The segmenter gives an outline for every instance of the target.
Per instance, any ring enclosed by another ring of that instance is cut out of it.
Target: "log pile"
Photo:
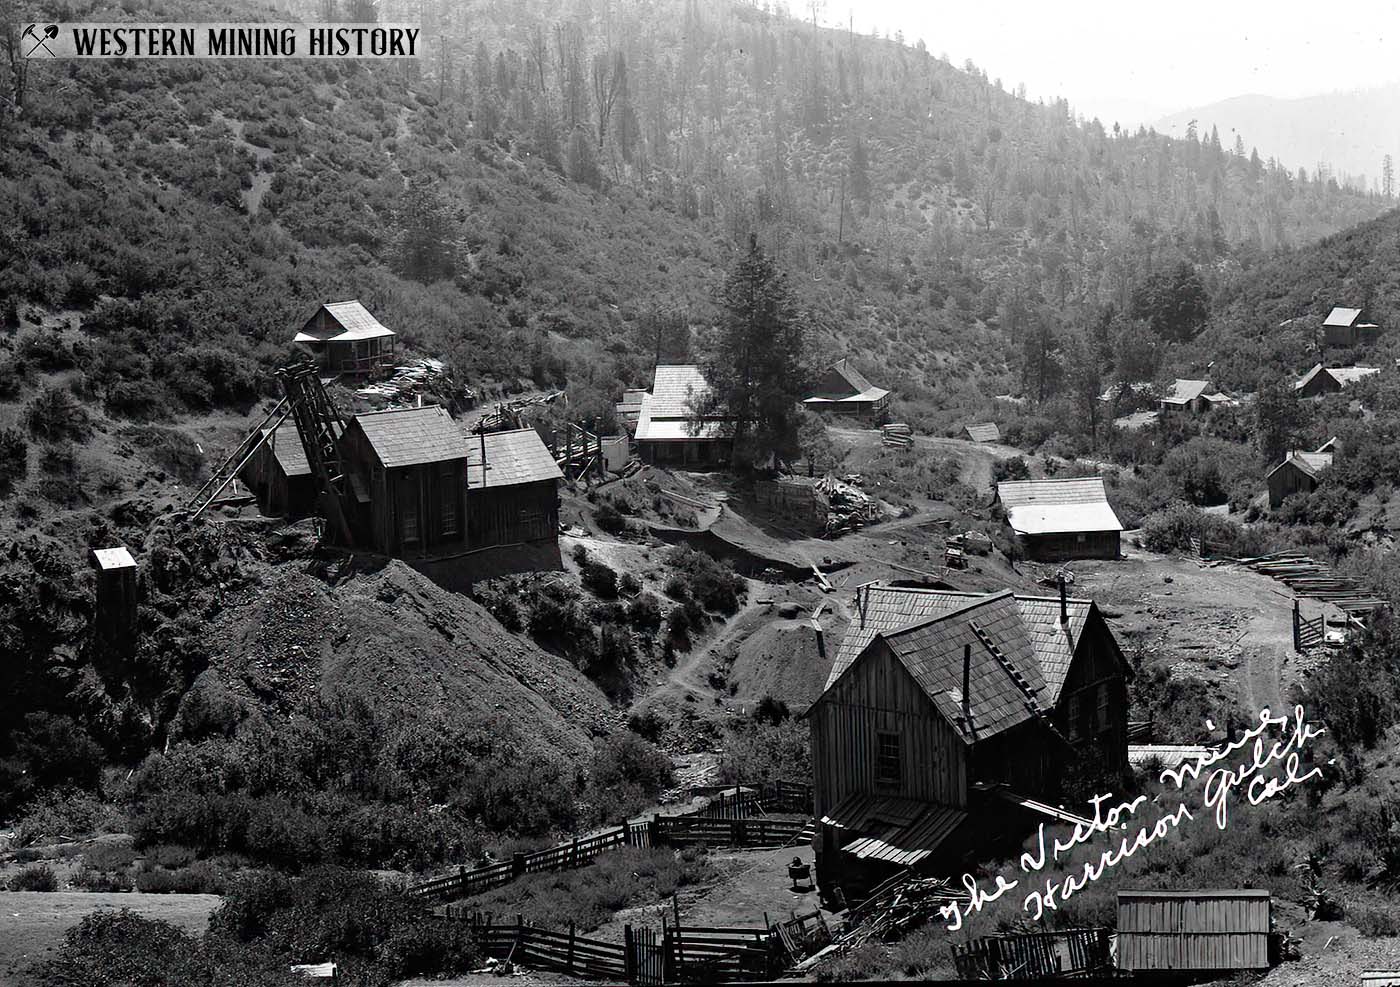
[[[1264,556],[1232,560],[1238,563],[1285,584],[1300,598],[1309,598],[1331,603],[1349,614],[1364,613],[1386,606],[1386,601],[1369,592],[1360,582],[1349,577],[1336,576],[1326,563],[1318,562],[1301,551],[1283,551]]]
[[[913,444],[912,430],[907,423],[891,423],[881,426],[882,444],[886,446],[892,446],[900,448],[910,448]]]

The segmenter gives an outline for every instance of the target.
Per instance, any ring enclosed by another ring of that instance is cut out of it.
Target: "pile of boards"
[[[869,898],[848,914],[846,930],[840,938],[842,945],[848,948],[872,941],[888,942],[899,938],[907,932],[939,918],[941,909],[949,904],[963,904],[969,899],[966,891],[940,879],[902,875],[876,888]]]
[[[476,431],[483,431],[489,433],[523,428],[527,426],[526,413],[529,409],[551,404],[562,395],[562,390],[515,401],[497,403],[494,410],[483,415],[472,429]]]
[[[859,488],[832,475],[827,475],[815,483],[815,490],[825,498],[827,509],[825,532],[827,538],[879,520],[880,510],[876,501]]]
[[[469,398],[470,392],[467,388],[456,388],[443,361],[427,358],[397,367],[388,379],[368,384],[355,390],[356,396],[367,401],[376,408],[413,406],[420,396],[427,395],[449,400]]]
[[[1309,598],[1331,603],[1348,614],[1365,613],[1386,606],[1386,601],[1369,592],[1355,578],[1336,576],[1327,564],[1316,561],[1301,551],[1285,551],[1259,557],[1231,560],[1286,584],[1299,598]]]
[[[903,448],[910,448],[913,444],[912,428],[906,423],[891,423],[881,426],[882,445]]]

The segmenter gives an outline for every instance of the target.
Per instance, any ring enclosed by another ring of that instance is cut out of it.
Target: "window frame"
[[[903,747],[901,734],[897,731],[875,730],[875,748],[874,779],[877,785],[889,787],[900,787],[903,782]],[[893,754],[888,753],[886,745],[892,742]],[[893,772],[889,770],[892,762]]]

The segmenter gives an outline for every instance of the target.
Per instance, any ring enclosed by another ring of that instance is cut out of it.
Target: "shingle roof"
[[[1265,481],[1275,473],[1291,465],[1299,470],[1309,477],[1315,479],[1320,471],[1333,465],[1334,457],[1332,451],[1301,452],[1297,451],[1291,453],[1282,463],[1270,470]]]
[[[972,441],[981,442],[1000,442],[1001,438],[998,425],[994,423],[987,423],[983,424],[974,424],[965,426],[965,432]]]
[[[1324,326],[1339,327],[1350,327],[1361,316],[1361,310],[1356,308],[1334,307],[1324,321]]]
[[[825,404],[829,403],[878,401],[890,393],[887,389],[876,387],[844,358],[826,370],[812,395],[804,399],[804,404]]]
[[[467,436],[443,407],[434,405],[420,408],[389,410],[358,415],[355,419],[384,467],[392,468],[462,459],[467,456]]]
[[[323,304],[294,337],[294,342],[316,342],[329,340],[350,341],[395,336],[394,332],[379,323],[357,299],[340,302]],[[324,327],[314,326],[322,312],[326,314],[329,325]]]
[[[1007,511],[1008,522],[1015,531],[1022,534],[1041,534],[1123,530],[1121,523],[1108,503],[1102,477],[1079,478],[1012,481],[1000,481],[997,486],[999,500]]]
[[[1202,396],[1210,389],[1210,382],[1205,380],[1176,379],[1170,391],[1162,400],[1167,403],[1184,404]]]
[[[981,740],[1037,718],[1039,698],[1046,686],[1016,600],[1009,590],[970,602],[946,614],[900,629],[879,635],[937,709],[966,743]],[[970,725],[964,722],[964,697],[962,693],[965,650],[970,648],[969,694]]]
[[[912,866],[935,852],[941,844],[968,816],[961,810],[916,799],[855,793],[824,814],[821,823],[862,835],[840,848],[858,857],[887,861],[898,866]]]
[[[841,642],[827,684],[828,689],[879,633],[895,630],[952,612],[972,602],[986,598],[986,594],[892,586],[868,585],[859,588],[853,619]],[[1042,700],[1049,706],[1057,702],[1073,657],[1069,642],[1080,642],[1093,602],[1075,598],[1066,600],[1069,619],[1068,637],[1059,622],[1059,598],[1015,595],[1016,601],[1046,687]]]
[[[656,367],[652,393],[643,397],[635,435],[638,441],[657,440],[711,439],[730,437],[733,432],[733,420],[721,411],[703,415],[696,412],[710,393],[710,387],[699,367],[692,365],[661,365]]]
[[[488,488],[562,479],[562,473],[538,433],[532,427],[517,430],[489,433],[484,436],[487,467],[484,484]],[[482,487],[481,453],[482,437],[478,435],[468,436],[466,449],[468,488],[475,489]]]
[[[288,418],[279,425],[274,434],[272,429],[262,428],[262,435],[269,436],[267,443],[285,475],[289,477],[311,475],[311,468],[294,421]]]
[[[1302,390],[1320,374],[1326,374],[1336,381],[1339,387],[1344,387],[1373,374],[1379,373],[1379,368],[1357,366],[1324,368],[1322,364],[1318,362],[1307,373],[1294,384],[1295,390]]]

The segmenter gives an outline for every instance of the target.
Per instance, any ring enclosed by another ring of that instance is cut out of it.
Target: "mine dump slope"
[[[208,629],[215,648],[211,669],[231,690],[285,705],[318,691],[347,690],[372,696],[380,705],[430,716],[447,711],[455,716],[506,716],[546,749],[570,756],[585,753],[591,733],[618,728],[604,694],[570,663],[505,630],[490,613],[465,596],[442,589],[400,561],[390,561],[376,568],[358,570],[330,581],[311,571],[304,562],[268,567],[258,588],[226,606]]]

